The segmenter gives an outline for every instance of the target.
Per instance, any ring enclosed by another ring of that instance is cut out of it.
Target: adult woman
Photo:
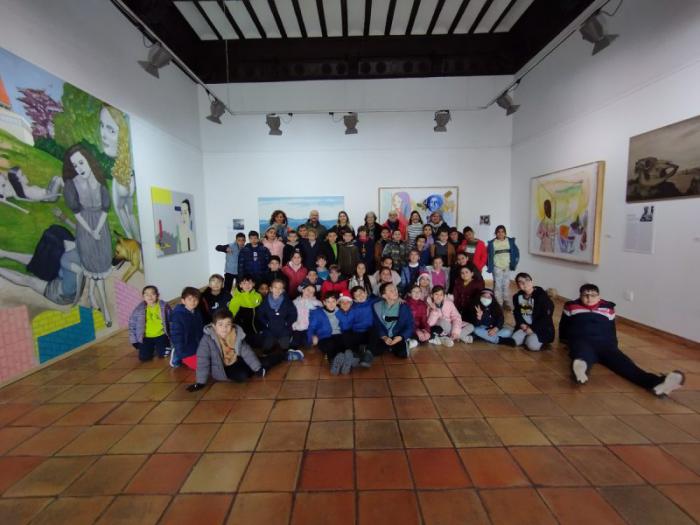
[[[484,282],[480,275],[475,271],[475,267],[469,263],[459,269],[459,275],[454,284],[453,289],[454,303],[460,314],[465,319],[471,317],[471,309],[476,302],[479,295],[484,286]]]
[[[377,217],[375,213],[370,211],[365,214],[364,221],[364,225],[367,229],[368,235],[372,240],[376,242],[380,238],[381,230],[381,225],[377,221]]]
[[[289,231],[288,223],[288,219],[285,212],[282,210],[274,210],[271,215],[269,223],[270,225],[275,227],[278,236],[283,242],[287,242],[287,235]]]
[[[414,210],[410,214],[407,227],[408,245],[410,249],[415,248],[415,240],[417,236],[423,233],[423,221],[419,212]]]
[[[68,149],[65,154],[63,163],[64,197],[67,206],[74,214],[77,222],[76,231],[76,244],[84,274],[88,281],[88,292],[91,306],[98,309],[103,313],[106,325],[111,326],[111,316],[107,307],[107,298],[105,286],[105,279],[111,271],[112,247],[110,232],[107,223],[107,215],[110,205],[108,190],[99,164],[84,146],[77,144]]]
[[[338,234],[338,239],[342,239],[342,232],[345,230],[349,230],[353,233],[353,237],[355,232],[349,220],[348,214],[342,210],[338,214],[337,219],[337,223],[328,231],[334,231]]]
[[[140,232],[134,209],[135,181],[132,166],[132,159],[130,150],[128,125],[125,116],[118,110],[108,105],[104,105],[100,112],[100,134],[102,150],[108,156],[114,159],[114,164],[111,171],[112,179],[112,198],[119,221],[127,237],[140,242]]]

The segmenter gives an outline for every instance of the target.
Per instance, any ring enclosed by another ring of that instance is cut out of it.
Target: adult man
[[[314,209],[310,211],[308,220],[305,224],[308,230],[312,230],[316,231],[318,241],[324,241],[326,237],[327,231],[326,227],[321,224],[319,220],[319,211]]]

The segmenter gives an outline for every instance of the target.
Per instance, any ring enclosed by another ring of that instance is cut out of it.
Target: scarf
[[[399,314],[399,304],[398,302],[393,305],[388,305],[386,301],[382,301],[381,308],[381,315],[380,320],[387,330],[388,337],[393,337],[393,330],[398,320]]]
[[[284,298],[284,294],[281,294],[276,300],[273,296],[271,292],[267,297],[270,307],[276,312],[278,311],[281,306],[282,303]]]
[[[236,362],[238,357],[234,349],[235,345],[236,337],[236,333],[235,329],[229,333],[225,339],[223,339],[217,335],[217,339],[220,347],[224,366],[228,366],[232,365]]]

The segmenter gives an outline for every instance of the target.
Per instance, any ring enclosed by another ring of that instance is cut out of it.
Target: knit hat
[[[348,293],[348,292],[343,291],[340,295],[339,299],[338,300],[339,302],[346,301],[352,302],[353,300]]]
[[[480,295],[488,294],[489,295],[493,296],[495,295],[492,289],[488,288],[485,288],[481,290]]]

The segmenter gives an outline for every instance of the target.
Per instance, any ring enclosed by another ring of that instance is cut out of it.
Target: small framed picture
[[[234,218],[233,220],[232,218],[232,226],[233,230],[245,230],[245,223],[244,219],[240,218],[238,219]]]
[[[490,224],[490,215],[480,215],[480,220],[479,224],[489,226]]]

